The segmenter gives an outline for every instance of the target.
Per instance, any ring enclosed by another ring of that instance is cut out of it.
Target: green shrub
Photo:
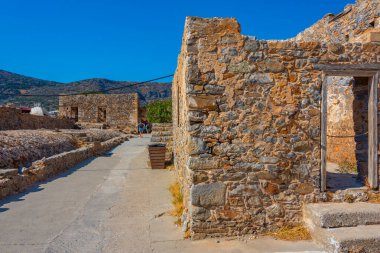
[[[146,109],[147,117],[148,121],[152,123],[168,123],[172,122],[172,101],[170,100],[158,100],[160,101],[155,101],[148,104]]]

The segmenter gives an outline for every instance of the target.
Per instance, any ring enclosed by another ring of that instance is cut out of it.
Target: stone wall
[[[186,208],[183,221],[189,227],[193,238],[201,238],[205,236],[229,236],[263,232],[277,229],[285,225],[297,225],[301,223],[301,208],[304,203],[325,200],[325,195],[320,193],[320,113],[322,72],[313,68],[315,63],[379,63],[380,44],[368,43],[327,44],[318,42],[260,41],[240,34],[240,27],[235,19],[205,19],[188,17],[186,21],[181,51],[173,84],[173,109],[175,166],[183,189]]]
[[[71,168],[77,164],[95,155],[103,153],[124,142],[128,138],[125,136],[120,136],[104,142],[93,144],[89,146],[62,153],[33,162],[31,166],[27,168],[20,174],[18,173],[17,169],[4,170],[0,170],[0,199],[10,195],[24,191],[34,183],[45,180],[49,177],[56,175],[59,173]]]
[[[86,130],[70,129],[64,130],[18,130],[0,131],[0,170],[5,169],[9,169],[27,167],[34,161],[57,154],[73,150],[80,146],[86,145],[95,142],[102,142],[122,135],[119,131],[111,130],[106,130],[90,129]]]
[[[166,152],[165,156],[166,158],[166,162],[171,162],[173,158],[173,124],[171,123],[153,123],[152,126],[152,133],[151,142],[156,143],[162,143],[166,145]]]
[[[354,4],[347,5],[343,11],[336,15],[332,14],[328,14],[312,26],[296,36],[293,40],[300,41],[315,41],[339,43],[351,42],[359,40],[364,33],[368,32],[369,29],[378,28],[380,27],[379,19],[380,9],[380,0],[359,0]]]
[[[356,148],[354,124],[354,112],[353,108],[354,98],[354,94],[353,90],[354,82],[353,78],[339,77],[329,77],[328,85],[327,116],[327,161],[339,164],[345,162],[356,163]]]
[[[59,98],[59,116],[65,118],[74,118],[80,123],[95,123],[93,124],[103,123],[113,128],[118,128],[128,130],[132,132],[136,131],[138,122],[138,111],[139,105],[138,94],[92,94],[90,95],[63,96]]]
[[[0,107],[0,131],[5,130],[33,129],[67,129],[74,128],[74,121],[69,119],[62,119],[54,118],[46,116],[39,116],[23,113],[19,109],[7,107]]]
[[[367,167],[368,131],[368,102],[369,98],[368,93],[368,78],[329,77],[328,82],[328,98],[327,103],[328,107],[327,114],[327,160],[338,164],[347,162],[352,164],[356,164],[361,167],[361,171],[365,171]]]

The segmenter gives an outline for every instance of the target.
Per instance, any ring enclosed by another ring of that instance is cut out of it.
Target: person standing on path
[[[141,120],[140,123],[138,125],[138,130],[140,137],[141,139],[144,131],[145,126],[142,122]]]

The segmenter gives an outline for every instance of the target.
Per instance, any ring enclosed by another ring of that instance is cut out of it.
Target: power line
[[[122,89],[151,82],[172,77],[175,75],[173,74],[169,75],[168,75],[160,77],[145,81],[141,82],[139,82],[123,86],[112,88],[107,89],[103,90],[93,91],[88,91],[77,93],[73,93],[53,94],[8,94],[0,93],[0,95],[7,96],[12,96],[31,97],[45,97],[64,96],[83,95],[92,94],[90,93],[99,92],[105,92]]]

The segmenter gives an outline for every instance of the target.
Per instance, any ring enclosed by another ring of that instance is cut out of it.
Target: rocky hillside
[[[121,81],[114,81],[106,79],[97,78],[84,80],[70,83],[61,83],[34,78],[12,73],[6,71],[0,70],[0,104],[4,104],[11,103],[20,106],[32,106],[36,103],[40,103],[49,110],[56,110],[58,107],[58,97],[28,97],[12,96],[10,95],[23,94],[40,94],[44,95],[48,94],[67,93],[76,93],[99,92],[109,94],[105,90],[110,88],[114,88],[133,84],[133,82]],[[140,99],[140,103],[144,105],[154,100],[163,99],[167,99],[171,97],[171,83],[147,83],[109,92],[118,94],[138,92]]]

